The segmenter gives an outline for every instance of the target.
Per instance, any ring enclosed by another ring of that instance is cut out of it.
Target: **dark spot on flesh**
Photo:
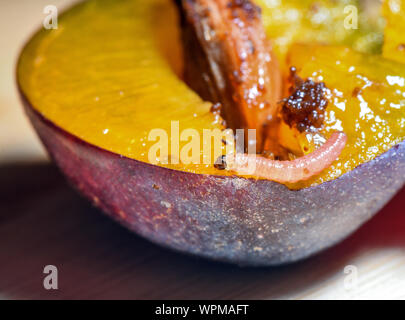
[[[202,8],[201,15],[203,18],[207,18],[210,14],[211,12],[211,8],[207,7],[208,8]]]
[[[223,155],[219,157],[214,165],[215,168],[221,170],[225,170],[226,168],[226,157],[227,156]]]
[[[362,89],[358,87],[355,87],[352,93],[353,98],[354,97],[358,97],[362,92]]]
[[[291,95],[282,101],[281,115],[283,119],[290,127],[294,127],[301,132],[308,131],[313,128],[320,128],[323,123],[325,115],[325,110],[328,104],[328,101],[325,96],[326,87],[323,82],[316,82],[310,79],[304,80],[296,74],[296,68],[292,67],[290,70],[290,74],[289,81],[291,85],[289,90]]]
[[[316,2],[315,2],[311,4],[310,9],[312,13],[315,13],[319,12],[320,8],[320,4]]]
[[[152,187],[154,188],[152,189],[159,190],[160,190],[160,186],[159,186],[155,184],[154,183]]]

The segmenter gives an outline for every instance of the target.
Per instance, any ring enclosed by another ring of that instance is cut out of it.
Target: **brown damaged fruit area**
[[[185,45],[185,81],[204,99],[216,103],[221,102],[221,115],[225,120],[228,127],[232,129],[256,129],[257,136],[256,147],[258,151],[263,151],[264,131],[264,124],[276,116],[278,103],[281,99],[282,84],[278,62],[273,54],[271,45],[266,36],[260,17],[260,9],[250,1],[244,0],[183,0],[180,5],[183,21],[183,41]]]
[[[249,0],[183,0],[180,5],[183,18],[183,37],[186,59],[185,80],[201,97],[215,103],[214,111],[221,114],[228,128],[235,129],[256,129],[256,141],[245,140],[245,153],[252,144],[256,145],[257,158],[242,156],[236,157],[229,155],[222,157],[215,167],[219,169],[227,169],[241,174],[264,178],[284,183],[308,179],[324,170],[337,158],[344,147],[346,140],[344,133],[339,134],[318,150],[318,155],[310,154],[303,158],[296,159],[298,155],[294,155],[280,143],[279,128],[282,122],[301,132],[314,132],[322,126],[326,107],[328,102],[324,95],[326,88],[324,83],[301,79],[296,73],[295,67],[291,69],[289,97],[282,100],[283,88],[281,70],[272,50],[271,42],[267,39],[261,20],[260,9]],[[247,172],[244,164],[254,161],[256,170]],[[315,168],[310,165],[315,159],[320,165]],[[284,161],[293,158],[295,161]]]
[[[325,95],[327,89],[325,83],[321,82],[316,82],[310,79],[304,80],[297,75],[297,71],[295,67],[291,67],[289,80],[290,84],[289,92],[290,96],[282,101],[281,115],[285,123],[301,132],[305,132],[315,131],[322,127],[325,117],[325,110],[328,104],[328,101]]]

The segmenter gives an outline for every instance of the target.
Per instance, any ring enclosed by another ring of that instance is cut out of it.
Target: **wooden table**
[[[351,237],[339,245],[303,262],[276,268],[240,268],[186,256],[156,246],[127,231],[93,208],[66,185],[65,181],[49,161],[24,116],[17,97],[14,81],[14,63],[21,45],[44,16],[42,12],[44,6],[50,3],[46,0],[3,0],[0,5],[0,113],[0,298],[9,299],[33,298],[40,299],[84,299],[89,298],[160,299],[194,298],[213,299],[254,298],[323,299],[405,298],[405,188],[380,213]],[[47,265],[54,265],[58,267],[59,289],[47,291],[43,286],[43,268]],[[344,272],[346,266],[354,266],[357,271],[357,282],[353,284]],[[69,0],[53,0],[58,7],[70,4]]]

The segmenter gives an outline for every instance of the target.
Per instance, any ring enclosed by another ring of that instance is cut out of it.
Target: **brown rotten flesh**
[[[183,35],[186,57],[186,80],[195,91],[201,90],[200,95],[222,106],[222,115],[229,127],[234,130],[241,129],[256,129],[256,135],[254,142],[260,153],[270,153],[279,159],[283,156],[276,137],[273,132],[277,132],[280,120],[278,104],[282,97],[281,71],[261,22],[260,9],[249,0],[185,0],[180,2],[180,10],[183,14]],[[279,161],[254,155],[246,156],[234,156],[228,155],[221,158],[225,168],[240,174],[247,174],[284,183],[292,183],[308,179],[326,169],[340,154],[346,143],[344,132],[334,137],[334,143],[326,143],[322,150],[293,161]],[[311,80],[303,81],[292,71],[294,86],[300,87],[286,100],[281,112],[284,115],[280,121],[287,120],[290,126],[293,120],[302,132],[303,125],[320,127],[324,107],[327,103],[324,95],[325,85],[316,83]],[[252,164],[256,167],[248,171],[248,163]],[[253,143],[247,139],[247,144]],[[232,161],[232,165],[225,163]],[[194,70],[197,66],[198,73]]]
[[[404,114],[405,68],[402,62],[394,62],[380,56],[360,53],[332,41],[333,45],[292,45],[273,36],[291,34],[288,25],[272,24],[272,10],[306,10],[302,5],[308,1],[285,1],[277,8],[268,8],[265,1],[256,1],[263,9],[262,17],[265,22],[265,30],[277,48],[279,64],[287,70],[293,66],[302,80],[326,84],[322,94],[328,101],[321,126],[315,130],[299,130],[295,123],[282,120],[282,112],[278,116],[278,124],[271,133],[277,143],[294,161],[320,150],[336,132],[345,132],[347,141],[338,159],[320,173],[302,182],[281,184],[267,179],[237,175],[232,170],[220,170],[209,164],[166,164],[163,160],[152,165],[148,158],[148,149],[156,142],[148,140],[149,132],[156,127],[171,131],[170,120],[179,121],[180,129],[193,128],[202,135],[203,129],[223,129],[223,118],[210,112],[213,104],[203,100],[182,81],[183,67],[181,32],[176,4],[168,0],[93,0],[74,6],[59,18],[59,30],[41,30],[26,45],[20,57],[17,72],[18,83],[27,114],[51,156],[71,183],[97,206],[130,229],[154,242],[184,252],[223,261],[247,265],[273,265],[299,260],[332,245],[349,235],[374,214],[403,186],[405,174]],[[311,26],[300,20],[305,34],[301,39],[312,42],[318,39],[318,28],[308,32]],[[279,108],[299,89],[299,85],[291,89],[284,87]],[[347,44],[354,44],[352,34]],[[188,142],[180,141],[179,149]],[[294,34],[302,29],[294,27]],[[233,117],[241,116],[238,110]],[[280,42],[285,44],[281,51]]]
[[[263,150],[264,125],[276,116],[278,103],[281,99],[282,89],[280,69],[269,40],[267,39],[260,15],[261,9],[250,1],[242,0],[181,0],[180,10],[183,14],[183,39],[186,46],[185,55],[185,81],[205,99],[221,105],[221,113],[228,127],[234,130],[239,129],[256,129],[256,149]]]

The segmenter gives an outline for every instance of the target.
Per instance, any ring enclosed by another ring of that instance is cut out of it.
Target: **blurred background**
[[[61,10],[75,2],[70,0],[8,0],[1,0],[0,6],[0,299],[86,299],[90,298],[113,299],[282,299],[374,299],[405,299],[405,219],[404,208],[405,190],[401,191],[380,213],[351,237],[339,245],[303,262],[276,268],[241,268],[185,256],[157,247],[127,231],[105,217],[69,188],[54,166],[49,161],[43,149],[24,115],[17,93],[14,74],[17,57],[24,43],[41,24],[45,16],[42,9],[51,3]],[[43,286],[43,270],[46,265],[54,265],[58,268],[59,289],[47,291]]]

